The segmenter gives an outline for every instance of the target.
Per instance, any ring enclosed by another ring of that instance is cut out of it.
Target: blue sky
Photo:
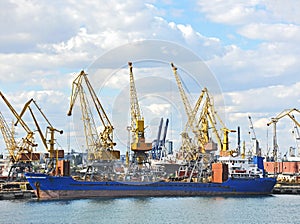
[[[123,110],[114,107],[120,99],[120,95],[127,94],[128,79],[126,63],[117,64],[112,57],[111,67],[104,67],[99,58],[103,59],[117,48],[138,41],[152,40],[170,42],[184,48],[196,55],[204,62],[219,86],[223,100],[224,119],[227,126],[233,129],[240,125],[243,134],[242,139],[246,141],[249,151],[252,144],[249,139],[249,127],[248,114],[252,117],[255,130],[264,152],[271,146],[272,130],[265,125],[284,109],[299,107],[299,92],[300,82],[299,78],[300,40],[300,17],[296,10],[300,8],[300,2],[296,0],[282,1],[267,0],[263,1],[230,1],[206,0],[178,1],[169,0],[161,1],[115,0],[109,1],[10,1],[0,1],[0,63],[1,67],[0,82],[1,90],[18,112],[30,98],[34,98],[55,126],[60,129],[64,129],[65,133],[57,139],[64,149],[70,148],[79,149],[85,143],[77,135],[84,132],[75,126],[81,122],[79,117],[68,118],[65,113],[68,109],[72,81],[82,69],[87,70],[97,63],[102,69],[100,73],[91,73],[90,77],[101,101],[113,118],[117,132],[119,149],[124,152],[127,139],[126,126],[130,123],[127,100],[121,99]],[[177,95],[171,68],[165,63],[159,63],[151,69],[146,61],[135,64],[137,82],[141,97],[141,103],[148,128],[147,134],[150,142],[154,138],[161,116],[174,118],[167,137],[178,145],[181,126],[185,119],[183,110],[177,106],[181,103]],[[283,153],[291,146],[297,147],[292,131],[294,125],[287,117],[278,122],[278,141]],[[184,74],[185,67],[181,67],[190,100],[194,104],[199,94],[199,89]],[[149,95],[151,81],[158,87],[164,82],[166,87],[163,97],[159,95],[161,88]],[[10,123],[13,118],[2,101],[0,105],[1,111]],[[152,77],[150,81],[146,79],[149,91],[145,90],[142,79]],[[174,92],[174,100],[166,100],[169,96],[166,91]],[[236,146],[236,136],[231,136],[232,147]],[[72,135],[71,146],[68,146],[66,138]],[[140,60],[137,56],[132,55],[128,60]],[[0,139],[1,149],[5,147],[4,141]],[[191,76],[202,77],[196,71]],[[17,137],[22,138],[21,128]],[[157,49],[149,49],[149,54]],[[128,112],[119,114],[119,110]],[[206,83],[202,78],[199,83]]]

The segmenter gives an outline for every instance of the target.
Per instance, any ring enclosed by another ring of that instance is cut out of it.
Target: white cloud
[[[79,66],[82,67],[86,67],[90,63],[91,59],[89,59],[85,53],[79,53],[73,54],[70,52],[66,52],[63,54],[57,54],[35,53],[10,53],[8,54],[0,53],[0,66],[2,67],[2,71],[0,75],[0,82],[5,83],[14,82],[22,84],[26,84],[30,83],[32,79],[39,79],[50,74],[61,75],[61,77],[55,76],[54,77],[59,79],[62,77],[64,80],[64,69],[70,70],[77,71]]]
[[[241,28],[238,32],[242,35],[250,39],[252,39],[265,40],[278,42],[279,41],[298,41],[300,38],[300,27],[299,25],[289,24],[271,24],[254,23],[247,25],[246,25]]]
[[[226,105],[231,106],[231,112],[245,111],[252,112],[257,112],[261,111],[268,112],[275,112],[280,108],[293,108],[300,102],[299,99],[300,94],[298,90],[300,87],[300,82],[299,82],[289,86],[278,85],[280,86],[273,86],[247,90],[238,92],[233,92],[223,93],[226,101]]]
[[[169,104],[159,104],[155,103],[153,104],[152,104],[148,106],[146,106],[147,110],[148,108],[154,116],[161,116],[165,114],[169,114],[171,111],[170,112],[171,105]]]
[[[296,0],[289,0],[288,2],[268,0],[261,1],[257,0],[249,1],[243,1],[229,0],[225,2],[218,0],[199,0],[198,2],[199,10],[204,13],[209,20],[219,23],[231,25],[242,25],[250,23],[277,23],[283,21],[290,23],[299,23],[300,17],[296,11],[300,6],[300,2]]]
[[[224,24],[224,30],[229,29],[227,35],[235,38],[230,39],[234,44],[226,46],[222,54],[218,54],[209,59],[208,63],[211,69],[213,70],[225,91],[229,91],[235,89],[247,89],[280,84],[287,85],[298,82],[297,72],[300,68],[297,62],[299,57],[300,51],[299,43],[300,37],[300,28],[299,26],[300,16],[295,10],[300,6],[300,2],[296,0],[285,2],[265,0],[266,1],[225,1],[213,0],[215,1],[198,1],[199,11],[203,13],[209,21],[212,21],[211,26],[215,23]]]
[[[281,42],[267,42],[261,44],[258,48],[251,50],[243,50],[235,45],[227,46],[227,53],[222,56],[215,57],[207,63],[216,75],[222,87],[226,91],[232,90],[236,88],[242,89],[253,88],[260,86],[278,85],[280,84],[289,85],[298,81],[297,71],[300,67],[297,62],[300,49],[295,42],[279,43]]]
[[[247,22],[251,20],[259,21],[266,16],[266,12],[262,8],[258,10],[258,7],[261,6],[260,1],[240,1],[230,0],[225,2],[218,0],[209,1],[209,0],[203,1],[198,1],[199,11],[206,13],[207,18],[215,22],[227,24],[242,24]]]
[[[266,9],[267,10],[272,13],[272,17],[268,17],[269,21],[275,21],[273,20],[280,21],[284,21],[287,23],[292,23],[299,24],[300,22],[300,17],[296,10],[300,8],[300,2],[297,0],[281,1],[277,1],[275,2],[271,0],[265,0],[264,2]]]
[[[253,124],[254,129],[258,128],[261,129],[265,128],[266,127],[266,123],[267,124],[271,121],[267,118],[260,118],[256,120],[255,120]]]

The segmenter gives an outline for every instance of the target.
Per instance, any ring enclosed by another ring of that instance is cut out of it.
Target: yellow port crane
[[[177,84],[184,106],[188,119],[187,124],[186,122],[185,130],[182,134],[183,138],[183,145],[184,149],[190,153],[197,155],[198,152],[205,153],[206,149],[213,150],[217,149],[212,141],[209,136],[209,125],[210,125],[218,141],[221,148],[221,154],[225,155],[225,152],[228,153],[229,147],[228,133],[236,131],[226,128],[223,122],[217,114],[214,108],[213,100],[212,100],[207,88],[204,88],[198,98],[194,108],[192,108],[183,88],[182,83],[179,76],[177,72],[177,69],[172,62],[171,64],[173,71]],[[196,144],[191,141],[187,134],[188,128],[193,132],[195,136]],[[223,137],[223,142],[216,127],[217,121],[222,125]],[[198,118],[196,116],[199,110],[200,110]],[[210,144],[210,146],[207,145]]]
[[[268,125],[266,126],[271,126],[269,125],[273,124],[273,154],[274,160],[276,163],[277,159],[278,148],[277,137],[277,122],[282,118],[286,116],[287,116],[299,127],[300,127],[300,123],[296,120],[292,113],[295,112],[296,112],[300,113],[300,110],[295,108],[291,108],[293,109],[286,109],[284,110],[275,117],[270,119],[272,120],[266,124]]]
[[[21,139],[19,142],[16,141],[13,133],[7,124],[1,112],[0,119],[0,127],[7,149],[9,152],[9,157],[12,164],[9,171],[8,178],[10,180],[14,180],[22,177],[23,172],[26,168],[31,169],[33,161],[39,161],[40,157],[40,154],[34,152],[37,145],[34,139],[34,134],[27,125],[22,119],[10,103],[2,93],[0,90],[0,95],[8,107],[15,117],[20,123],[26,133],[26,137]]]
[[[199,150],[199,143],[198,141],[198,145],[195,145],[191,138],[189,137],[187,129],[191,129],[194,134],[197,135],[198,131],[196,129],[196,122],[197,124],[196,117],[195,117],[199,107],[201,103],[201,97],[199,97],[199,101],[196,105],[195,110],[192,110],[192,108],[185,92],[183,88],[183,86],[179,76],[177,72],[177,67],[175,67],[173,63],[171,63],[171,67],[172,67],[175,78],[184,107],[188,120],[184,130],[181,134],[182,138],[182,143],[181,150],[185,155],[182,156],[186,158],[194,157],[193,155],[197,153]],[[203,152],[203,149],[200,150]]]
[[[39,134],[43,144],[47,152],[49,152],[49,158],[50,160],[48,166],[49,170],[47,171],[51,172],[54,171],[54,167],[56,163],[56,169],[58,169],[58,158],[63,158],[63,154],[59,153],[59,151],[54,149],[55,143],[55,132],[58,132],[59,134],[63,134],[63,130],[59,130],[53,127],[52,125],[34,99],[30,99],[24,106],[20,114],[21,119],[27,109],[28,108],[33,119],[35,125]],[[45,120],[48,125],[46,128],[46,134],[44,135],[38,122],[35,115],[34,114],[32,108],[31,109],[30,105],[32,102]],[[47,138],[48,131],[50,134],[50,138],[48,141]],[[19,120],[15,123],[16,126]],[[56,161],[54,165],[54,160]]]
[[[14,137],[14,135],[12,131],[9,127],[5,120],[3,115],[0,110],[0,128],[4,141],[6,145],[6,149],[8,150],[10,159],[13,162],[17,161],[17,158],[16,151],[18,148],[17,143]]]
[[[199,132],[198,137],[202,139],[202,144],[206,150],[213,150],[213,151],[217,150],[217,147],[210,137],[209,134],[209,128],[211,128],[220,146],[220,155],[225,156],[229,154],[232,155],[237,153],[236,150],[229,150],[229,133],[237,131],[231,130],[227,128],[215,109],[214,102],[212,97],[207,89],[208,88],[204,88],[199,98],[196,103],[193,113],[193,116],[195,116],[199,107],[199,103],[203,102],[202,108],[200,114],[196,128]],[[220,129],[223,134],[223,141],[221,140],[221,136],[218,131],[216,126],[217,124],[221,125]],[[205,97],[204,101],[202,99]]]
[[[74,105],[79,94],[82,117],[83,122],[87,148],[88,150],[88,159],[91,163],[96,160],[115,160],[120,158],[120,151],[116,150],[113,150],[113,148],[116,144],[113,140],[113,127],[96,94],[91,84],[88,79],[87,74],[82,70],[79,75],[74,79],[72,86],[72,90],[69,110],[67,114],[69,116],[71,116]],[[98,133],[97,128],[92,112],[88,98],[85,92],[84,83],[89,93],[100,120],[103,130]]]
[[[131,130],[133,134],[132,137],[131,149],[134,153],[133,157],[134,163],[136,160],[139,164],[147,162],[148,157],[146,153],[147,151],[152,150],[152,143],[146,143],[145,140],[145,135],[144,118],[142,117],[138,101],[137,93],[134,80],[133,73],[132,62],[128,62],[129,68],[130,74],[129,72],[130,78],[130,97],[131,119]]]

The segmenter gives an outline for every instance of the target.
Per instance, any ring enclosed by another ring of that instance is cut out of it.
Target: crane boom
[[[132,72],[133,67],[132,66],[132,62],[128,62],[129,67],[130,71],[130,96],[131,114],[132,122],[136,122],[138,120],[143,120],[143,118],[142,118],[139,104],[137,94],[135,83],[133,75],[133,70]]]
[[[179,76],[177,72],[177,68],[172,62],[171,64],[175,78],[177,83],[177,88],[178,86],[179,91],[184,107],[186,113],[188,118],[188,125],[192,130],[196,130],[195,129],[193,121],[192,114],[193,111],[190,103],[185,92],[181,81]]]
[[[272,123],[276,123],[277,122],[282,118],[286,116],[289,116],[295,123],[299,128],[300,126],[299,121],[298,123],[292,115],[292,112],[296,112],[300,113],[300,110],[296,109],[297,108],[293,108],[291,109],[286,109],[284,110],[280,113],[274,118],[271,118],[271,121],[268,123],[267,124],[268,126],[272,124]]]
[[[27,125],[21,118],[19,115],[12,106],[2,93],[0,90],[0,95],[13,114],[20,123],[24,129],[28,134],[33,134],[29,127]]]
[[[197,112],[198,112],[204,96],[206,96],[204,95],[208,93],[208,92],[207,88],[204,88],[201,92],[200,96],[198,98],[194,108],[192,111],[191,117],[192,121],[190,122],[194,122],[194,120],[196,117]]]
[[[8,107],[15,117],[20,123],[23,128],[26,132],[27,133],[26,137],[22,140],[22,144],[24,144],[20,147],[26,151],[31,152],[33,151],[33,147],[35,147],[38,145],[34,143],[34,134],[30,129],[28,126],[19,115],[6,98],[2,93],[0,90],[0,95]]]
[[[189,158],[194,156],[195,153],[196,155],[199,147],[199,143],[198,141],[196,146],[193,141],[192,142],[187,131],[190,130],[196,135],[196,142],[199,138],[197,137],[198,133],[198,130],[196,130],[196,125],[195,123],[197,122],[195,117],[191,117],[196,114],[192,114],[193,112],[191,105],[184,90],[182,83],[179,76],[177,72],[177,68],[172,62],[171,65],[173,72],[181,98],[187,118],[188,119],[183,132],[181,133],[182,139],[181,151],[183,151],[184,157],[187,158],[192,159],[196,159],[194,158]],[[203,146],[202,149],[203,151]]]

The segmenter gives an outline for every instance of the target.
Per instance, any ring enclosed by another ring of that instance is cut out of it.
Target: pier
[[[276,184],[272,192],[274,194],[300,194],[300,184],[296,183],[279,183],[277,184]]]
[[[5,183],[0,183],[0,200],[4,200],[21,199],[27,199],[34,198],[35,196],[34,192],[30,186],[28,182],[3,182]]]

